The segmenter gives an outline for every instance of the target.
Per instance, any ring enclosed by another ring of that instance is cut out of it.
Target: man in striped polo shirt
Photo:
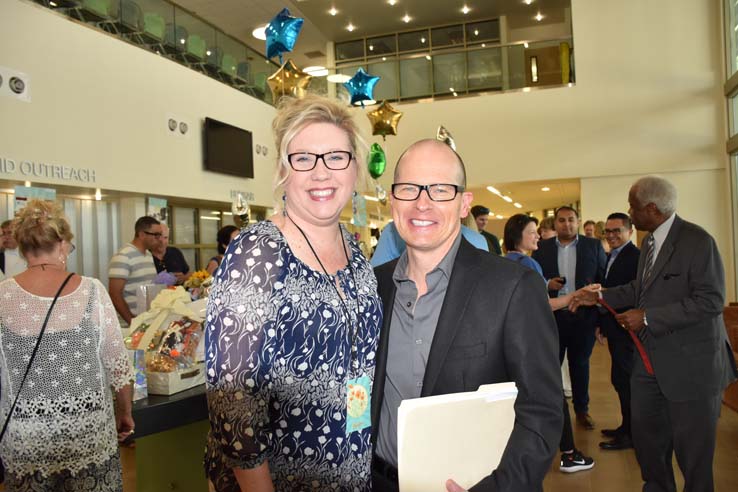
[[[162,237],[162,226],[154,217],[145,216],[138,219],[135,224],[135,235],[133,240],[121,248],[111,259],[108,272],[109,282],[109,293],[116,310],[125,323],[129,325],[132,318],[144,310],[146,306],[138,307],[137,302],[136,291],[139,286],[152,283],[157,274],[152,255],[149,250],[155,247]]]

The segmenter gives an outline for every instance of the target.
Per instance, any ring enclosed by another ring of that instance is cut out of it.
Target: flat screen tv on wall
[[[249,178],[254,178],[252,136],[251,132],[219,121],[211,118],[205,118],[204,133],[204,166],[206,170],[214,172]]]

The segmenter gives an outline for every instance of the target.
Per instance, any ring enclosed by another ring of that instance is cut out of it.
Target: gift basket
[[[144,352],[148,394],[170,395],[196,386],[205,382],[204,363],[204,352],[201,346],[204,337],[200,309],[193,310],[188,292],[181,287],[162,290],[152,302],[150,309],[132,320],[130,333],[125,340],[127,349]]]
[[[191,298],[193,301],[207,297],[214,278],[205,270],[200,270],[195,272],[185,281],[183,285],[189,293]]]

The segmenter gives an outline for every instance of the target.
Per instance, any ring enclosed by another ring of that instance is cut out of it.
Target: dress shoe
[[[600,433],[606,437],[614,438],[619,436],[622,432],[622,429],[623,428],[619,427],[615,429],[602,429]]]
[[[588,413],[576,413],[576,422],[587,430],[593,430],[595,427],[594,421]]]
[[[620,450],[633,448],[633,444],[630,436],[624,435],[620,435],[609,441],[600,442],[599,447],[604,450]]]

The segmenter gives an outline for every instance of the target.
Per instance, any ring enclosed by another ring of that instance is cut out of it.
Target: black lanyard
[[[357,293],[356,298],[356,327],[350,330],[350,339],[351,347],[349,371],[353,368],[357,370],[358,364],[356,357],[357,348],[356,345],[356,338],[358,331],[358,326],[360,319],[358,288],[346,247],[340,225],[339,226],[339,234],[349,270],[355,288]],[[350,312],[348,307],[336,285],[335,281],[327,271],[304,231],[297,225],[285,211],[285,215],[292,223],[302,235],[326,276],[331,279],[331,283],[346,314],[350,326],[352,326]],[[346,298],[350,294],[346,291]]]

